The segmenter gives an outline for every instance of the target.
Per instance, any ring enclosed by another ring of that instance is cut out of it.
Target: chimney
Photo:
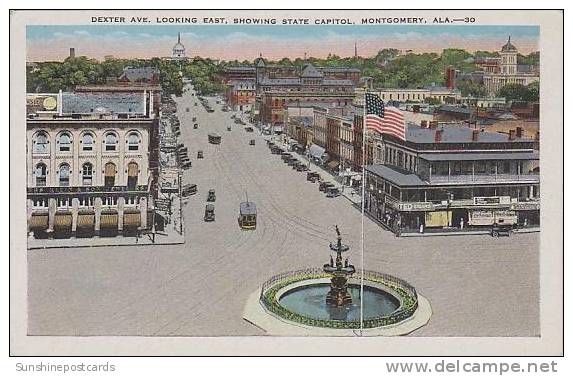
[[[523,134],[523,128],[521,127],[517,127],[516,130],[516,137],[518,138],[522,138]]]
[[[472,140],[473,142],[477,142],[479,138],[479,135],[480,131],[476,129],[475,128],[472,132]]]
[[[421,128],[426,128],[428,127],[428,123],[427,120],[422,120],[421,123]]]
[[[510,141],[515,140],[516,137],[515,136],[516,131],[514,129],[510,129],[512,130],[509,130],[509,136],[508,140]]]
[[[435,141],[436,143],[440,143],[442,140],[442,136],[443,130],[441,129],[436,129],[435,134]]]

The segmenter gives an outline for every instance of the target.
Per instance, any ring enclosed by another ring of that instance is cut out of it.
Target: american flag
[[[405,123],[404,116],[398,108],[388,106],[386,107],[381,99],[378,95],[371,93],[366,93],[365,103],[366,101],[366,118],[365,122],[367,130],[372,130],[376,132],[392,135],[405,141]]]

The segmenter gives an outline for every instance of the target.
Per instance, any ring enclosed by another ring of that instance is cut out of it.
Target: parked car
[[[297,167],[297,171],[302,172],[308,171],[308,169],[309,169],[307,165],[303,163],[300,163]]]
[[[326,196],[330,198],[332,198],[337,197],[341,195],[341,193],[339,189],[335,187],[332,187],[328,188],[326,192],[327,192]]]
[[[334,187],[334,185],[333,183],[324,181],[319,184],[319,190],[323,192],[327,192],[327,189]]]
[[[201,151],[200,149],[197,153],[197,159],[202,159],[204,158],[203,153],[202,149]]]
[[[208,195],[207,200],[208,202],[212,202],[216,201],[215,189],[211,189],[208,191]]]
[[[309,171],[311,172],[307,172],[307,180],[313,182],[317,182],[315,181],[320,180],[320,174],[317,172]]]
[[[249,126],[244,128],[246,129],[245,130],[248,132],[254,132],[253,128]]]
[[[182,196],[185,197],[192,195],[197,193],[197,185],[195,184],[187,184],[182,187]]]
[[[255,145],[255,141],[256,140],[252,139],[249,141],[249,145],[254,146]]]
[[[210,204],[207,204],[205,208],[204,221],[206,222],[215,221],[215,209],[214,205]]]
[[[300,163],[296,157],[292,157],[288,159],[287,162],[289,166],[292,166],[298,163]]]
[[[499,223],[494,223],[491,230],[491,236],[495,237],[504,236],[510,236],[513,231],[513,225],[511,224]]]

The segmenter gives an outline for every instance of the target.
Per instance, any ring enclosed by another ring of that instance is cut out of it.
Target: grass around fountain
[[[280,318],[296,323],[308,326],[336,329],[360,329],[360,321],[347,321],[318,319],[310,317],[288,310],[280,304],[277,293],[282,289],[298,282],[317,279],[330,278],[330,274],[319,271],[313,271],[308,269],[297,272],[292,272],[278,278],[274,277],[265,284],[261,292],[260,302],[267,311]],[[374,286],[378,285],[392,291],[401,301],[400,307],[395,311],[389,315],[363,320],[363,328],[368,329],[382,327],[397,324],[411,317],[418,307],[418,300],[416,290],[406,282],[390,275],[369,271],[364,271],[364,280]]]

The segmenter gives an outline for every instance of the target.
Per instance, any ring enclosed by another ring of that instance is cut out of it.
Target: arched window
[[[134,189],[137,185],[139,169],[138,164],[134,162],[130,162],[128,165],[128,176],[127,185],[129,189]]]
[[[82,138],[82,150],[85,151],[93,151],[94,141],[94,136],[90,133],[85,133]]]
[[[71,146],[72,140],[71,136],[68,132],[64,132],[59,135],[58,140],[58,150],[61,152],[67,152],[71,151]]]
[[[117,145],[118,141],[117,136],[113,133],[107,133],[105,137],[105,151],[116,151],[117,149]]]
[[[82,184],[85,185],[90,185],[91,187],[93,180],[93,166],[91,163],[87,162],[82,165]]]
[[[45,164],[43,163],[38,163],[36,166],[35,172],[36,186],[46,186],[46,182],[47,168]]]
[[[70,168],[69,164],[65,163],[63,163],[59,168],[59,185],[63,187],[66,187],[70,185]]]
[[[104,183],[106,187],[111,187],[115,185],[116,167],[115,163],[109,162],[105,164],[105,176]]]
[[[35,141],[34,150],[37,153],[46,153],[49,151],[48,147],[49,147],[47,134],[43,132],[41,132],[36,135]]]
[[[133,132],[129,134],[128,139],[128,150],[131,151],[135,151],[139,150],[139,145],[140,141],[139,136],[137,133]]]

